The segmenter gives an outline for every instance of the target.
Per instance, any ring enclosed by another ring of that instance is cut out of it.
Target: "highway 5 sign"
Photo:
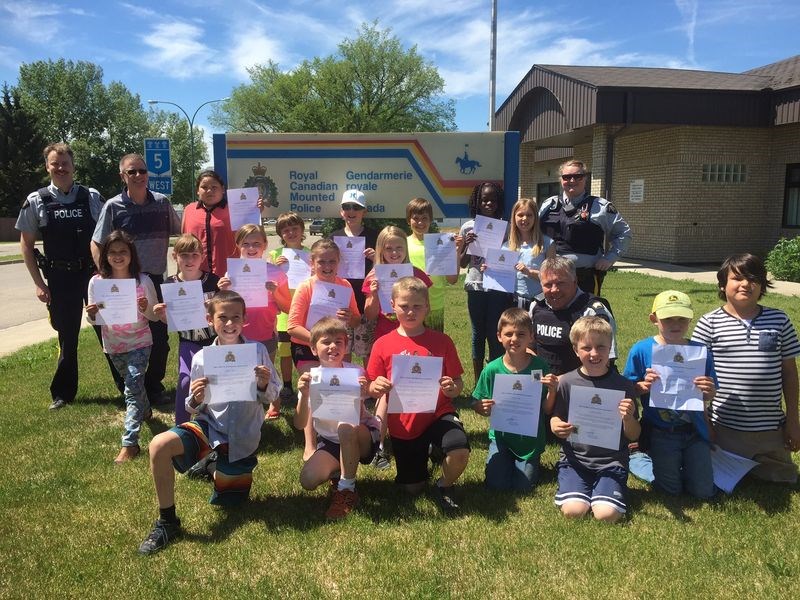
[[[151,191],[156,191],[168,195],[172,194],[171,158],[170,147],[170,140],[166,138],[146,138],[144,141],[144,153],[146,165],[149,173],[148,186]]]

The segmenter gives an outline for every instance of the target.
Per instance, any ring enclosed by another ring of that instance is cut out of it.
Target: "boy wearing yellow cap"
[[[684,345],[699,346],[703,344],[690,341],[686,337],[693,315],[691,300],[685,293],[669,290],[656,295],[649,319],[657,328],[658,334],[635,343],[629,353],[624,373],[625,377],[635,382],[642,393],[642,433],[639,439],[640,449],[649,453],[653,463],[654,487],[672,495],[681,494],[684,490],[694,497],[705,499],[712,497],[715,491],[711,463],[709,429],[704,411],[678,411],[652,407],[649,401],[649,390],[659,376],[652,368],[653,348],[658,345]],[[701,391],[706,404],[713,398],[716,390],[716,379],[711,352],[707,352],[705,376],[696,377],[692,383]]]

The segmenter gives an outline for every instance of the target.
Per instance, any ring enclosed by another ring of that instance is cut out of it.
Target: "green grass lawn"
[[[365,466],[359,470],[360,507],[344,523],[325,523],[326,489],[307,494],[299,486],[302,440],[285,419],[265,425],[250,503],[230,513],[208,506],[209,485],[177,477],[177,506],[187,535],[154,557],[138,557],[136,549],[158,515],[146,455],[120,468],[112,464],[121,436],[123,410],[91,330],[82,333],[80,400],[55,414],[47,411],[49,380],[54,362],[54,344],[39,344],[0,360],[0,446],[6,473],[0,486],[0,598],[180,598],[184,597],[285,598],[407,597],[412,598],[662,598],[796,598],[800,592],[800,506],[798,489],[745,480],[734,493],[707,504],[662,496],[631,480],[630,516],[622,525],[610,526],[591,521],[566,522],[554,507],[556,446],[547,447],[539,487],[530,496],[490,493],[483,489],[483,465],[487,452],[486,419],[465,408],[461,413],[474,450],[459,490],[464,513],[453,520],[441,517],[430,497],[406,498],[392,484],[394,469],[382,473]],[[653,333],[647,318],[654,295],[666,289],[679,289],[692,295],[698,315],[719,304],[713,286],[619,272],[607,277],[605,290],[620,324],[619,347],[623,359],[632,342]],[[447,295],[447,329],[456,342],[465,370],[466,394],[473,389],[464,291],[454,286]],[[172,424],[172,413],[156,411],[156,417],[144,428],[143,445]],[[787,311],[795,324],[800,324],[798,299],[768,295],[766,303]]]

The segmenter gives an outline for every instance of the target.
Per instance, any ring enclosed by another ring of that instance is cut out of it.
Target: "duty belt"
[[[67,271],[82,271],[88,267],[92,262],[88,259],[80,259],[73,261],[45,259],[48,268],[53,269]]]

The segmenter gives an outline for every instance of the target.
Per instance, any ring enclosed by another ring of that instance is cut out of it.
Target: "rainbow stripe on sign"
[[[334,134],[327,140],[323,134],[309,135],[307,140],[288,134],[271,136],[267,134],[251,139],[231,138],[221,135],[214,135],[214,146],[215,156],[224,156],[228,159],[388,159],[399,159],[404,160],[426,190],[430,198],[446,217],[469,217],[469,211],[466,203],[475,185],[484,181],[503,181],[503,174],[465,179],[448,179],[443,176],[432,158],[417,138],[411,137],[374,137],[370,135],[354,138],[339,137]],[[227,178],[227,162],[215,161],[215,169]],[[508,143],[500,145],[508,151]],[[442,135],[467,135],[455,133]]]

